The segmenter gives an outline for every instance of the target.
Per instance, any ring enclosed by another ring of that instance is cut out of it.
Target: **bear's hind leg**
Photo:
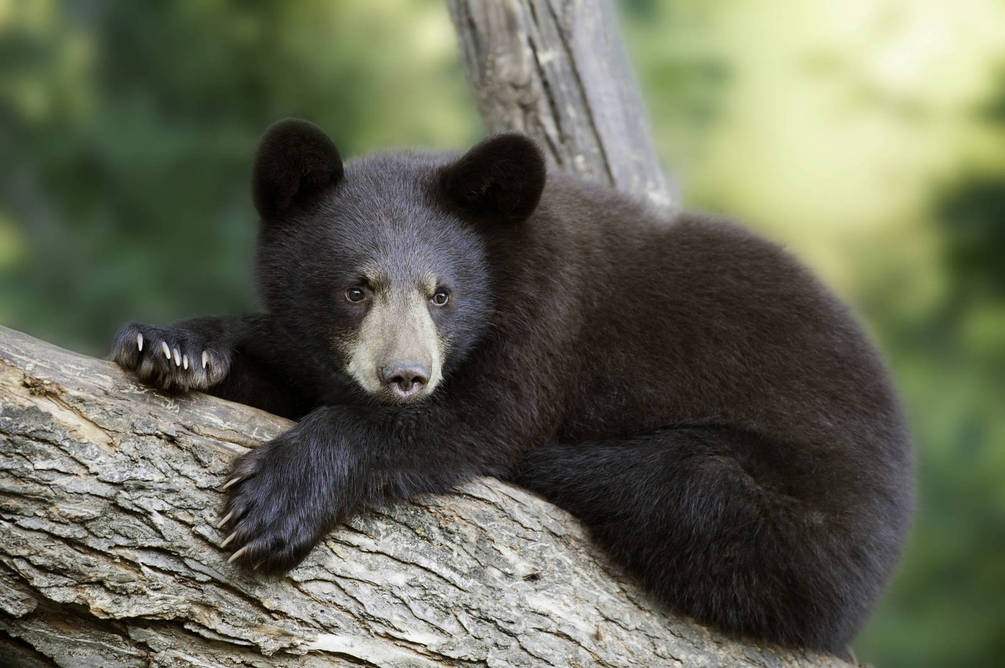
[[[819,475],[819,468],[799,470],[793,455],[753,435],[724,428],[679,428],[628,440],[547,445],[529,452],[508,477],[575,515],[587,525],[596,541],[640,579],[642,585],[674,609],[737,635],[748,635],[787,644],[842,652],[863,619],[896,554],[853,508],[827,511],[842,494]]]

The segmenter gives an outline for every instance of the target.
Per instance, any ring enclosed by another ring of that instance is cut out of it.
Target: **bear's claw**
[[[289,467],[289,451],[300,446],[294,433],[287,432],[271,442],[261,445],[235,460],[231,479],[226,482],[227,501],[220,527],[227,535],[219,547],[237,550],[228,558],[228,563],[238,562],[241,567],[250,569],[257,565],[263,572],[282,573],[292,568],[306,556],[330,526],[331,500],[327,494],[317,494],[309,491],[317,487],[308,481],[291,487],[290,482],[295,476]]]
[[[232,478],[225,483],[221,488],[221,490],[225,490],[242,480],[242,476]],[[228,517],[234,513],[229,513]]]
[[[128,324],[122,328],[116,338],[112,354],[113,359],[125,370],[133,372],[143,382],[163,390],[206,390],[222,381],[230,370],[230,350],[211,340],[206,340],[206,334],[184,327],[170,326],[164,327],[136,324]],[[202,364],[196,364],[193,360],[201,360]]]

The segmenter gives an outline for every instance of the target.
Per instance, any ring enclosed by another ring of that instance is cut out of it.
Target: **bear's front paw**
[[[164,390],[205,390],[222,381],[229,373],[231,354],[229,348],[213,344],[197,332],[175,327],[163,327],[131,323],[122,327],[116,335],[112,353],[114,361],[125,370],[134,372],[141,381]]]
[[[228,561],[269,573],[284,573],[302,561],[327,530],[325,501],[323,490],[314,489],[314,481],[309,470],[311,462],[301,462],[302,467],[292,466],[296,458],[291,451],[296,449],[296,444],[285,441],[287,434],[236,459],[231,478],[224,488],[230,488],[224,517],[217,527],[229,533],[220,546],[235,550]]]

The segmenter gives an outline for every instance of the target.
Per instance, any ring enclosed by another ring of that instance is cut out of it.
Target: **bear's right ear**
[[[475,146],[441,172],[441,186],[447,199],[466,213],[482,218],[490,218],[511,222],[521,222],[533,212],[539,201],[545,184],[546,170],[544,158],[534,142],[524,135],[509,133],[492,137]]]
[[[307,204],[325,188],[338,182],[343,177],[343,164],[335,145],[319,127],[307,121],[292,118],[279,121],[268,128],[260,142],[254,162],[252,181],[253,201],[263,221],[273,221],[297,206]]]

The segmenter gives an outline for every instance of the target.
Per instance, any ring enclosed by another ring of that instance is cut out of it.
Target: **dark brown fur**
[[[240,318],[186,320],[170,328],[126,327],[116,343],[117,360],[160,386],[199,387],[178,370],[148,354],[160,340],[181,341],[194,352],[211,346],[230,356],[225,379],[209,391],[304,419],[293,430],[237,461],[229,511],[240,562],[279,572],[296,565],[331,527],[367,503],[404,499],[420,492],[443,492],[472,475],[495,474],[534,490],[582,519],[598,541],[670,607],[733,633],[838,652],[858,630],[898,558],[913,507],[910,441],[884,366],[848,310],[786,252],[729,223],[686,214],[670,219],[607,189],[553,173],[545,180],[541,156],[528,140],[514,135],[491,139],[462,158],[407,153],[377,155],[322,170],[333,180],[324,188],[311,175],[304,196],[297,195],[301,175],[285,147],[308,145],[310,163],[326,165],[323,134],[313,126],[288,122],[269,131],[255,171],[279,182],[254,184],[263,218],[258,274],[268,313]],[[377,262],[405,285],[411,276],[433,269],[453,281],[452,306],[437,313],[437,328],[452,340],[442,387],[422,403],[402,406],[377,403],[347,380],[332,342],[352,331],[354,320],[336,296],[361,261]],[[137,332],[149,337],[147,351],[136,353]]]

